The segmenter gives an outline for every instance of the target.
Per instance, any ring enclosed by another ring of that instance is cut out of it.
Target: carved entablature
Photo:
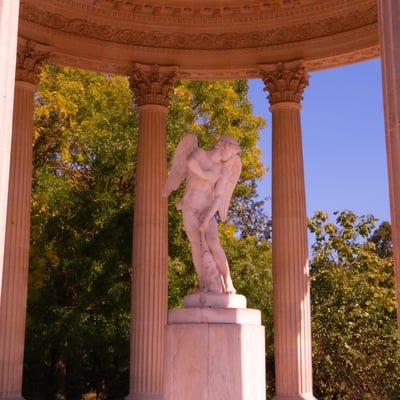
[[[117,11],[127,11],[147,15],[182,16],[200,17],[221,16],[247,16],[256,14],[260,12],[280,14],[299,4],[299,0],[275,0],[246,3],[246,1],[240,0],[232,0],[220,5],[214,1],[188,2],[187,4],[181,3],[174,4],[174,1],[169,1],[167,6],[158,1],[148,1],[145,3],[141,1],[111,0],[84,0],[84,3],[105,9]]]
[[[300,103],[303,98],[302,94],[309,83],[309,76],[303,64],[299,63],[296,65],[287,65],[279,63],[274,70],[260,70],[260,74],[265,85],[264,91],[269,91],[267,98],[271,106],[277,103],[284,102],[291,102]]]
[[[358,50],[347,53],[321,59],[313,60],[305,62],[308,71],[314,71],[326,69],[338,66],[353,64],[362,60],[369,60],[380,56],[380,45],[375,45],[375,46],[368,48]]]
[[[16,80],[19,81],[30,82],[28,83],[36,84],[38,76],[40,72],[40,67],[43,62],[49,57],[49,53],[38,49],[32,41],[28,41],[23,43],[19,42],[17,50],[16,71]]]
[[[186,0],[20,0],[19,25],[19,36],[52,48],[51,62],[82,68],[121,74],[125,74],[133,62],[144,65],[179,66],[179,74],[187,76],[191,79],[244,79],[257,77],[257,65],[264,64],[274,65],[279,62],[287,63],[293,60],[303,59],[308,71],[333,67],[350,62],[364,61],[379,55],[378,14],[376,0],[228,0],[224,1],[206,0],[198,1]]]
[[[66,4],[70,7],[79,7],[89,11],[95,10],[99,13],[106,13],[115,16],[123,16],[129,14],[142,17],[166,18],[173,18],[182,22],[199,23],[203,24],[211,20],[223,22],[236,22],[259,21],[260,17],[266,19],[275,19],[284,17],[300,15],[311,12],[321,12],[336,7],[344,7],[358,0],[284,0],[254,1],[232,0],[221,2],[213,0],[192,1],[172,0],[164,3],[158,0],[52,0],[57,2]],[[369,0],[370,5],[374,5],[374,0]]]
[[[85,10],[81,17],[77,18],[36,7],[33,0],[27,0],[21,3],[20,15],[24,20],[66,33],[104,41],[109,41],[121,44],[159,48],[213,50],[255,48],[310,40],[337,34],[377,23],[377,8],[374,1],[369,8],[351,10],[346,14],[327,16],[318,13],[318,7],[324,11],[323,4],[304,7],[298,5],[299,1],[272,1],[234,7],[195,7],[159,6],[141,2],[101,0],[74,1],[60,0],[56,2]],[[305,20],[306,11],[315,13],[311,19]],[[221,26],[221,29],[211,30],[206,26]],[[104,15],[110,14],[109,23],[105,23]],[[85,18],[85,15],[91,15],[90,19]],[[350,0],[341,0],[342,4]]]
[[[157,65],[149,66],[134,64],[130,72],[129,80],[131,90],[136,94],[136,102],[138,106],[153,104],[161,105],[168,107],[170,99],[170,95],[173,89],[173,82],[176,76],[176,71],[172,68],[161,68]]]

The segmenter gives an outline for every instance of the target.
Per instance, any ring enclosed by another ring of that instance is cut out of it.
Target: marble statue
[[[185,179],[186,181],[185,193],[176,206],[182,212],[184,227],[192,248],[192,258],[199,282],[199,288],[201,292],[208,292],[234,294],[236,291],[233,285],[226,255],[219,241],[216,213],[221,221],[225,221],[232,194],[241,173],[242,164],[239,156],[240,148],[236,140],[228,136],[221,136],[209,151],[198,147],[197,138],[194,134],[190,133],[182,138],[175,151],[170,172],[163,189],[163,196],[168,197],[171,192],[176,190]]]

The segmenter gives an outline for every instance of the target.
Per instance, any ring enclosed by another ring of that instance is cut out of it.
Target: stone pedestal
[[[215,306],[209,305],[213,302],[207,298],[208,307],[197,307],[193,306],[195,299],[191,298],[191,307],[169,311],[166,332],[164,378],[164,400],[265,400],[265,341],[264,328],[261,324],[261,315],[260,310]],[[235,295],[218,295],[217,304],[223,303],[232,304],[241,303],[243,296],[234,300]]]

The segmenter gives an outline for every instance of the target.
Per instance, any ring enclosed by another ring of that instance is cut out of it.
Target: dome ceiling
[[[258,77],[258,69],[281,62],[297,62],[301,59],[310,71],[342,65],[379,56],[376,0],[218,0],[168,0],[21,0],[19,35],[21,40],[33,41],[36,46],[49,53],[49,61],[77,67],[126,74],[133,64],[157,65],[176,68],[179,76],[186,79],[229,79]]]

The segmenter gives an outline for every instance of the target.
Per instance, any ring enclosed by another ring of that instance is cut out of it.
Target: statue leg
[[[218,228],[216,220],[212,219],[209,224],[206,233],[206,238],[208,246],[215,260],[220,273],[222,277],[225,288],[225,293],[229,293],[232,294],[236,293],[231,277],[229,267],[228,261],[225,253],[220,243],[218,233]]]
[[[204,274],[204,269],[202,261],[201,240],[201,236],[199,230],[199,222],[197,218],[194,213],[187,210],[183,211],[183,221],[186,233],[190,242],[192,250],[192,258],[195,269],[198,276],[199,282],[199,286],[200,290],[207,290],[206,280]]]

